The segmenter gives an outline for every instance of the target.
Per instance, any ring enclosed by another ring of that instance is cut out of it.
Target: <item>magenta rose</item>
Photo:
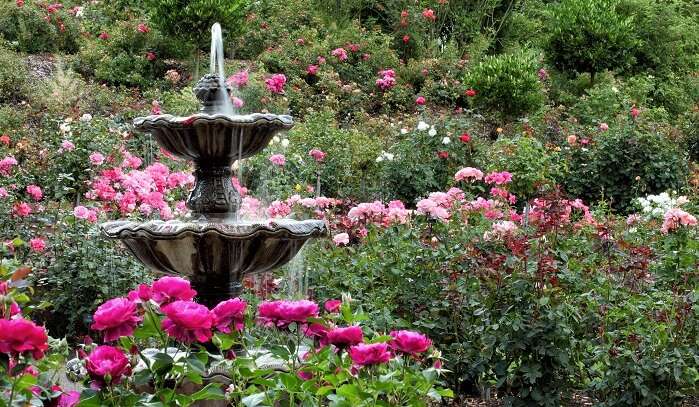
[[[348,352],[354,364],[360,366],[366,366],[386,363],[391,359],[391,354],[388,349],[388,345],[385,343],[376,343],[374,344],[360,344],[350,347]]]
[[[76,391],[70,391],[66,393],[62,393],[59,397],[57,401],[56,407],[72,407],[76,406],[79,402],[80,398],[80,392]]]
[[[0,319],[0,352],[15,356],[22,354],[30,354],[35,359],[39,359],[43,357],[44,353],[48,348],[48,338],[45,329],[28,320],[21,318],[9,320]]]
[[[339,348],[346,348],[350,346],[357,345],[363,341],[363,333],[361,327],[357,326],[350,326],[348,327],[341,327],[335,328],[329,331],[326,336],[326,342],[336,346]]]
[[[391,331],[390,336],[394,338],[388,343],[393,350],[403,353],[413,355],[424,352],[429,349],[432,344],[431,340],[421,333],[405,330],[398,331]]]
[[[318,316],[318,305],[314,302],[306,300],[290,301],[280,300],[278,301],[268,301],[261,303],[258,307],[258,318],[259,322],[266,326],[275,326],[281,328],[285,328],[293,322],[300,323],[304,323],[309,318]]]
[[[324,308],[327,312],[332,313],[338,313],[340,310],[342,303],[342,301],[337,299],[331,299],[333,300],[329,300],[324,303]]]
[[[152,288],[151,297],[157,304],[164,305],[177,300],[188,301],[192,300],[196,294],[196,291],[191,288],[190,282],[179,277],[166,276],[161,278],[153,283]]]
[[[142,319],[137,315],[137,305],[126,298],[119,297],[110,300],[99,306],[95,312],[93,318],[94,323],[92,324],[91,329],[102,331],[104,336],[104,341],[109,342],[117,340],[122,336],[131,336],[135,328]]]
[[[168,335],[184,343],[203,342],[208,342],[212,336],[212,328],[214,321],[214,316],[206,306],[190,301],[177,300],[161,308],[166,317],[162,322],[162,326]]]
[[[110,384],[118,384],[124,376],[128,376],[131,372],[131,367],[127,358],[123,351],[118,348],[106,345],[102,345],[95,348],[86,359],[86,367],[90,377],[94,380],[94,384],[98,387]]]
[[[326,344],[325,339],[330,329],[324,325],[320,323],[313,323],[305,326],[304,329],[304,334],[308,337],[312,338],[316,338],[320,340],[321,344]]]
[[[219,303],[212,311],[214,319],[213,325],[220,331],[224,333],[230,333],[231,331],[230,326],[233,325],[236,331],[242,331],[244,327],[245,313],[247,305],[245,301],[238,298],[233,298]]]
[[[137,288],[133,290],[128,293],[127,297],[130,301],[138,303],[139,302],[146,302],[150,300],[151,296],[151,287],[145,284],[140,284]]]

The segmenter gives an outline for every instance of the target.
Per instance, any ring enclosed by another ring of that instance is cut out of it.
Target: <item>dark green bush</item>
[[[623,0],[618,3],[619,14],[633,16],[632,32],[643,44],[634,49],[635,64],[631,67],[631,71],[651,70],[657,74],[673,72],[678,73],[691,72],[699,68],[699,21],[696,17],[696,5],[680,0],[673,0],[660,2],[653,0]]]
[[[608,132],[600,133],[592,139],[592,145],[586,146],[579,144],[570,149],[568,160],[568,171],[563,181],[569,193],[588,202],[593,202],[604,199],[610,202],[613,208],[623,211],[629,210],[631,202],[635,197],[658,193],[672,189],[680,189],[686,180],[688,172],[687,153],[676,141],[670,139],[660,131],[641,124],[623,124],[609,128]]]
[[[163,39],[158,32],[149,28],[149,32],[139,32],[138,27],[139,21],[120,22],[105,31],[109,38],[97,38],[87,41],[81,49],[78,57],[74,64],[74,69],[86,75],[94,76],[98,80],[112,84],[133,86],[146,85],[163,78],[166,68],[164,60],[168,55]]]
[[[44,301],[50,304],[50,314],[45,315],[45,321],[51,335],[57,337],[67,336],[76,339],[88,333],[92,314],[97,306],[112,297],[122,295],[142,281],[146,282],[150,280],[150,273],[130,255],[126,254],[120,246],[109,240],[102,238],[97,228],[82,221],[76,221],[72,214],[57,214],[60,218],[51,219],[60,231],[52,236],[51,242],[52,252],[44,257],[45,263],[39,266],[45,271],[36,274],[34,283],[37,290],[37,300]]]
[[[213,23],[220,23],[223,31],[228,34],[226,37],[229,44],[241,33],[244,25],[244,18],[249,4],[249,0],[148,0],[144,2],[145,8],[153,23],[166,35],[192,45],[200,49],[210,43],[210,31]]]
[[[468,72],[463,84],[468,88],[474,89],[477,93],[472,99],[475,105],[488,110],[499,116],[514,118],[536,111],[543,105],[544,99],[542,86],[537,73],[539,68],[533,54],[524,51],[513,53],[487,57]]]
[[[26,67],[22,56],[4,48],[0,47],[0,103],[16,103],[23,99],[27,98],[29,94],[29,87],[28,76],[26,72]]]
[[[19,51],[31,53],[53,52],[58,51],[73,53],[78,50],[78,42],[80,34],[80,25],[75,16],[69,13],[64,6],[54,11],[48,12],[48,3],[28,1],[21,7],[17,6],[14,2],[6,1],[0,8],[0,37],[14,44]]]
[[[499,139],[495,143],[480,151],[476,161],[484,171],[507,171],[515,175],[511,185],[507,189],[521,199],[528,200],[544,190],[551,189],[559,177],[560,173],[560,158],[556,152],[548,150],[541,142],[534,138],[523,136],[510,139],[506,138]]]
[[[579,0],[564,0],[553,6],[553,18],[547,24],[550,31],[550,37],[546,47],[546,55],[550,64],[562,71],[570,73],[590,73],[593,83],[597,73],[609,70],[626,69],[635,62],[634,57],[636,50],[641,44],[634,32],[633,19],[616,11],[619,0],[601,0],[597,1]]]
[[[326,110],[309,116],[305,123],[296,126],[288,135],[289,146],[285,148],[276,143],[266,150],[267,154],[263,154],[248,161],[251,165],[245,168],[245,178],[255,192],[266,198],[290,195],[298,184],[304,188],[308,185],[315,187],[319,176],[322,196],[361,199],[367,199],[376,189],[378,182],[378,167],[375,161],[381,150],[380,141],[359,130],[339,129],[332,112]],[[273,153],[283,153],[288,161],[282,171],[269,163],[268,158]],[[318,163],[308,154],[311,149],[318,149],[326,153],[323,163]]]

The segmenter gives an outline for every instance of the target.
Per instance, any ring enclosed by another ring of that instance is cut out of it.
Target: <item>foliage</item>
[[[79,24],[75,9],[68,10],[60,3],[49,4],[42,2],[27,2],[21,6],[13,4],[8,1],[0,9],[0,37],[11,43],[20,51],[35,54],[45,52],[60,51],[68,53],[75,53],[78,49],[78,44],[80,32]]]
[[[155,25],[162,30],[164,34],[184,41],[197,47],[201,47],[209,43],[209,33],[213,24],[217,22],[221,24],[223,30],[230,34],[229,41],[236,37],[243,28],[244,18],[248,5],[248,0],[199,0],[193,1],[171,0],[149,0],[145,2],[145,7]]]
[[[29,92],[29,83],[22,58],[18,55],[0,46],[0,103],[16,103],[28,96]]]
[[[587,1],[583,0],[565,0],[553,6],[552,19],[548,25],[551,37],[546,45],[547,57],[552,65],[562,71],[570,73],[590,73],[593,83],[596,74],[605,70],[626,69],[634,63],[635,50],[642,45],[633,31],[633,18],[617,12],[618,0]]]
[[[528,113],[534,112],[542,106],[544,100],[541,83],[537,75],[538,68],[532,54],[524,50],[516,53],[486,57],[468,72],[464,81],[465,86],[477,92],[472,101],[476,106],[493,111],[504,117],[516,118]]]
[[[686,153],[672,140],[659,129],[654,129],[641,123],[629,123],[609,128],[608,132],[599,133],[590,139],[591,145],[587,146],[578,143],[568,150],[568,171],[563,182],[568,192],[587,201],[608,200],[613,207],[622,211],[628,211],[632,198],[644,194],[657,193],[671,189],[679,189],[686,178],[688,169]]]
[[[555,186],[556,182],[560,176],[560,167],[558,154],[552,151],[547,150],[543,144],[533,137],[520,136],[513,138],[501,138],[487,148],[481,151],[477,160],[481,167],[489,172],[494,171],[507,171],[516,175],[509,190],[518,197],[526,201]]]
[[[84,74],[93,76],[97,79],[112,84],[134,86],[144,85],[153,81],[162,79],[166,69],[164,61],[168,54],[163,41],[158,32],[136,21],[120,22],[106,31],[101,32],[99,37],[90,40],[82,47],[74,64],[74,69]]]

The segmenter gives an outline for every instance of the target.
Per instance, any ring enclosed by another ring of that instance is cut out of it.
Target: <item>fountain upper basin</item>
[[[277,132],[290,129],[294,125],[292,116],[256,113],[247,115],[234,115],[199,113],[186,117],[180,117],[169,115],[153,115],[134,119],[135,130],[152,134],[160,146],[177,157],[195,162],[199,165],[214,166],[231,165],[234,161],[250,157],[260,152],[266,147]]]

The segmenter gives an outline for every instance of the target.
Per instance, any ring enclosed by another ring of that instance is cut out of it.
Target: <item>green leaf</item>
[[[360,390],[358,386],[354,384],[344,384],[337,389],[336,393],[339,395],[351,400],[358,399],[360,396]]]
[[[190,397],[193,401],[204,400],[221,400],[225,399],[225,393],[220,389],[220,384],[210,383],[205,386],[205,387],[191,395]]]
[[[249,407],[256,407],[262,405],[262,404],[266,398],[266,393],[264,392],[260,392],[262,393],[257,393],[244,397],[241,401],[244,406]]]
[[[172,367],[174,363],[173,359],[170,355],[161,352],[154,355],[153,358],[153,362],[150,368],[157,374],[163,374],[169,371]]]
[[[78,403],[77,407],[100,407],[102,404],[98,392],[94,390],[90,389],[86,389],[81,392],[80,399],[79,403]]]

